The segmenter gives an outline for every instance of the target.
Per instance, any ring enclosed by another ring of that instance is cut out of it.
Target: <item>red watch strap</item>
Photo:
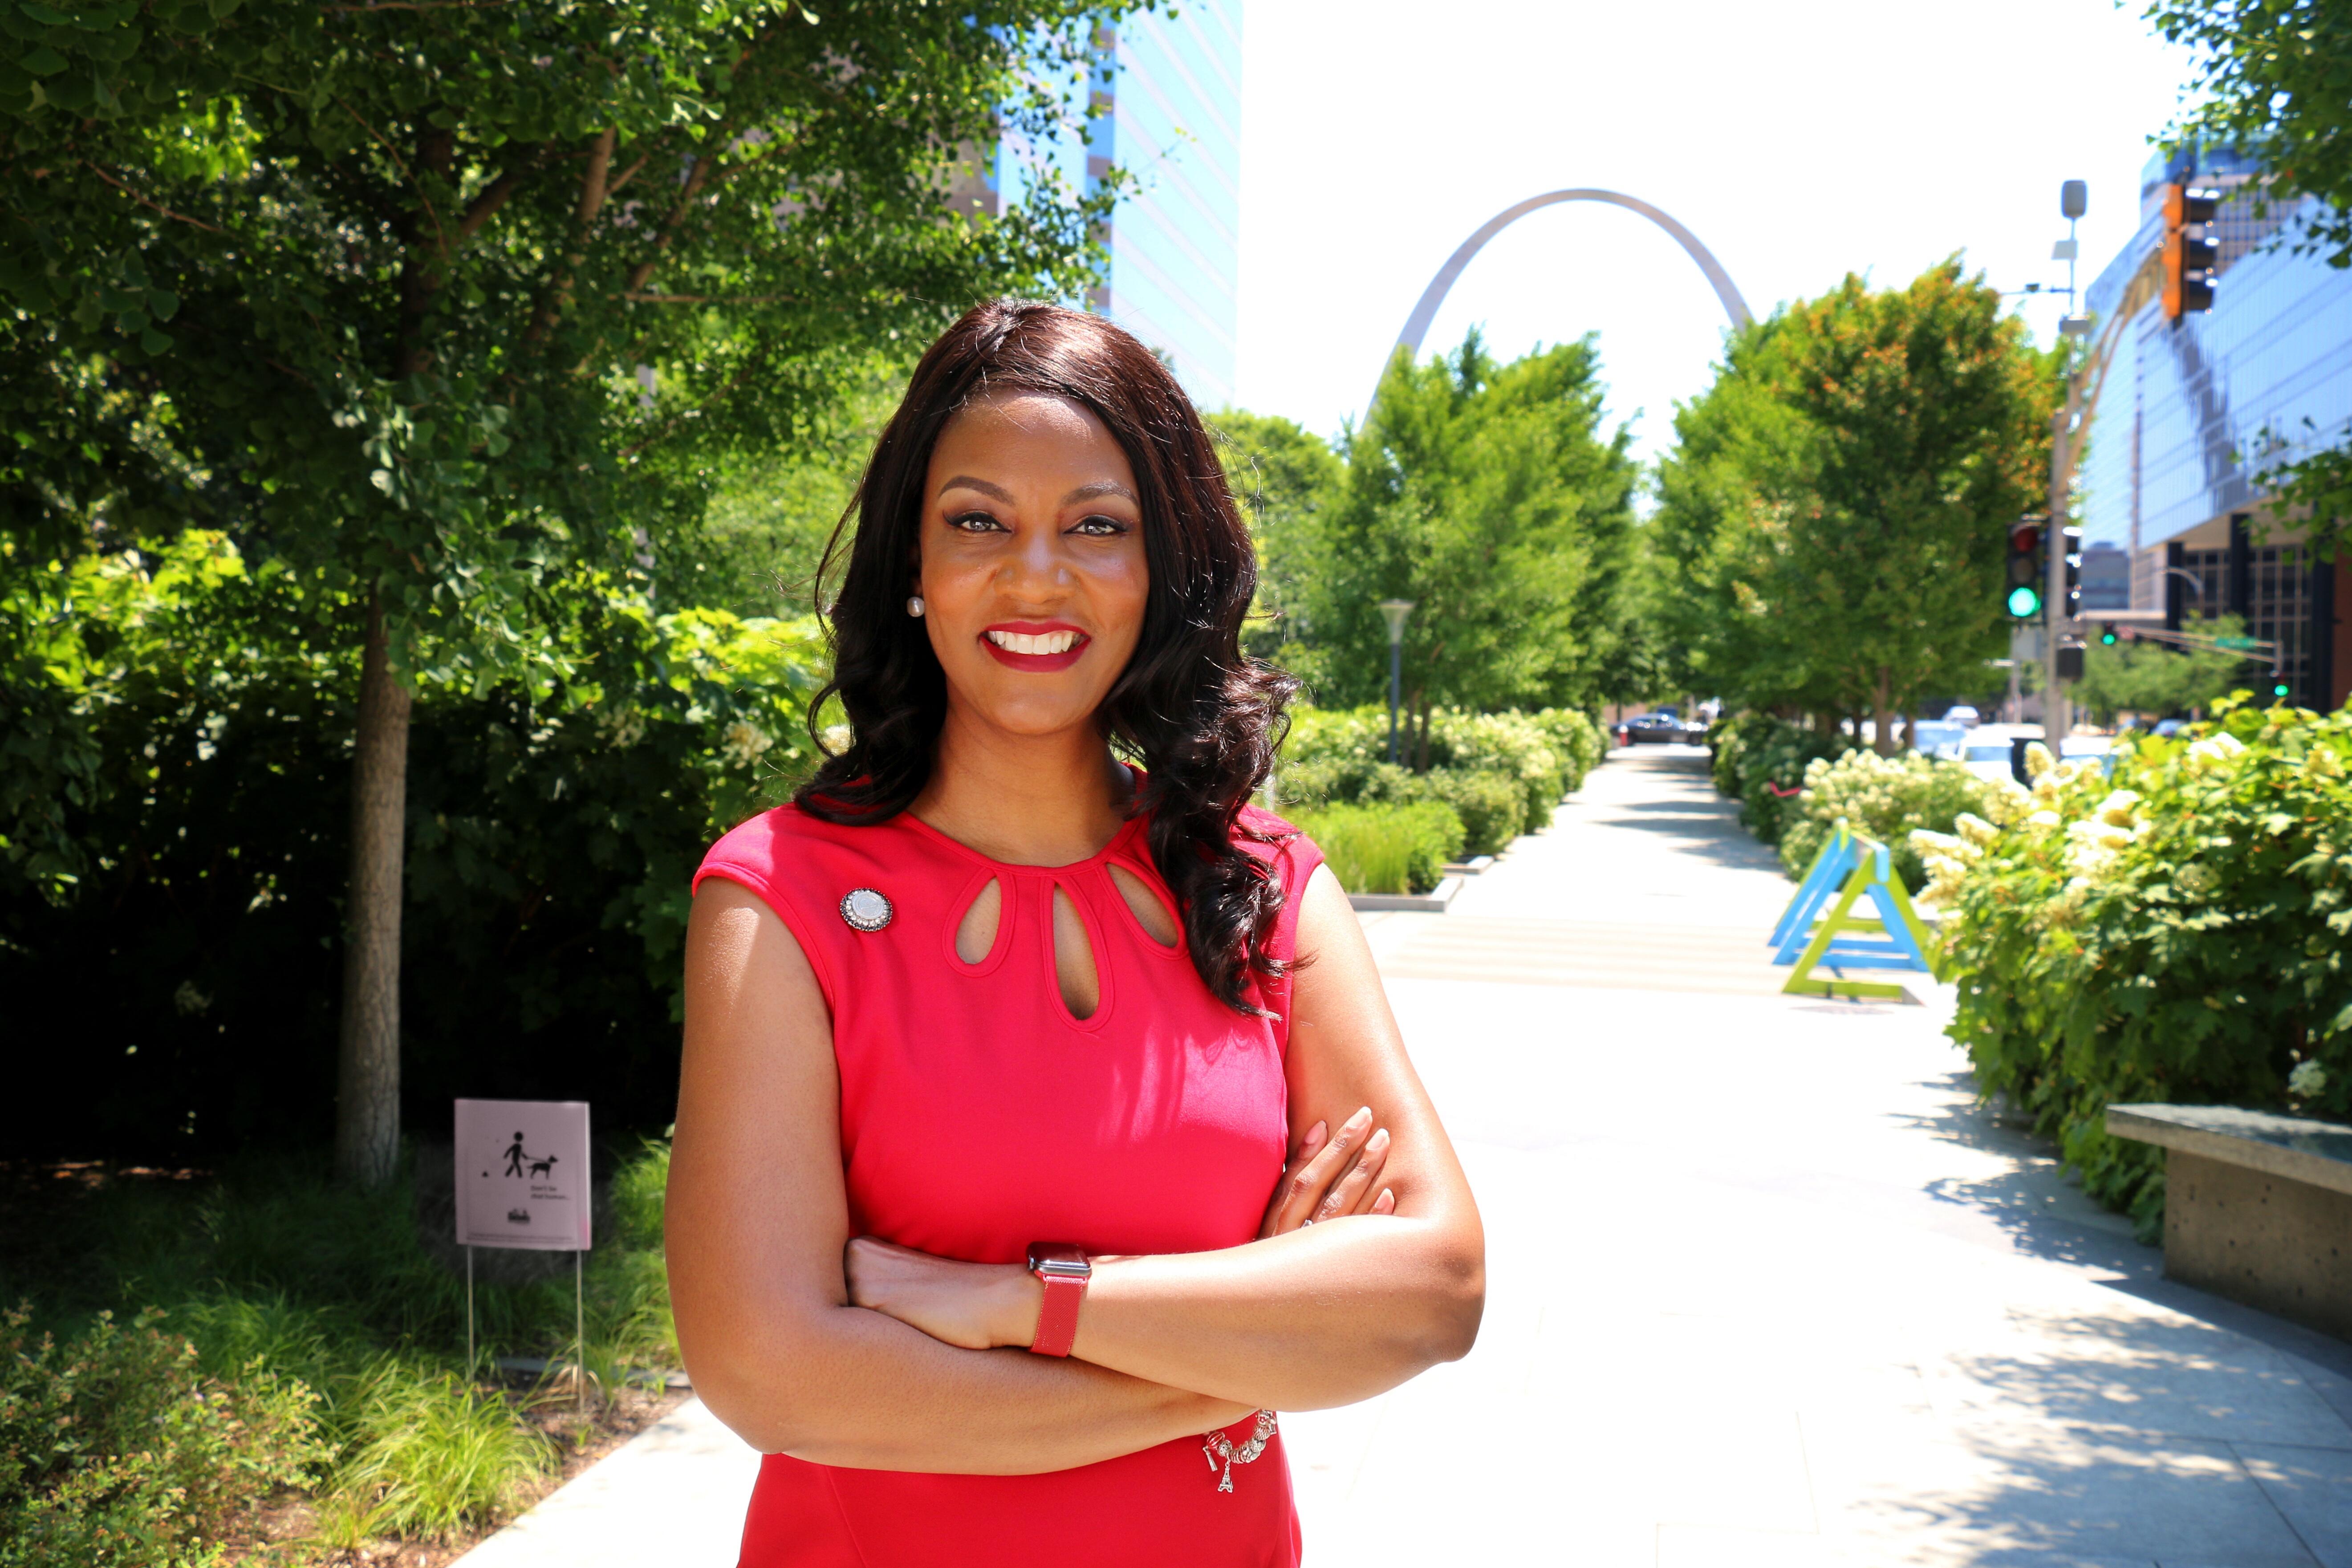
[[[1082,1279],[1041,1276],[1044,1295],[1034,1335],[1029,1348],[1033,1352],[1057,1357],[1068,1357],[1073,1345],[1087,1282]]]

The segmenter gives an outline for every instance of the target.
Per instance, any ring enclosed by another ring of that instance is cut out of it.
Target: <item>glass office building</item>
[[[2084,536],[2083,618],[2095,620],[2100,608],[2162,608],[2170,626],[2238,614],[2252,636],[2278,642],[2283,672],[2300,704],[2326,709],[2342,704],[2352,689],[2352,572],[2311,559],[2296,521],[2273,516],[2263,476],[2311,451],[2352,438],[2352,275],[2274,241],[2297,223],[2299,208],[2256,213],[2250,160],[2210,152],[2152,159],[2142,177],[2140,229],[2090,288],[2086,301],[2103,333],[2126,296],[2150,293],[2131,284],[2164,245],[2164,190],[2172,182],[2221,190],[2221,255],[2212,310],[2168,320],[2159,297],[2146,298],[2121,327],[2082,462],[2074,510]]]
[[[1030,159],[1040,156],[1073,186],[1093,192],[1114,164],[1127,172],[1134,186],[1116,208],[1102,235],[1110,255],[1108,274],[1087,301],[1164,356],[1198,405],[1212,410],[1234,402],[1237,360],[1243,0],[1188,0],[1176,16],[1143,12],[1097,34],[1092,90],[1098,113],[1087,143],[1036,150],[1005,142],[977,184],[959,184],[957,201],[988,212],[1023,200]]]

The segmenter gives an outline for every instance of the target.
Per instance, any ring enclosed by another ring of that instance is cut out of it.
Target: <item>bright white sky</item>
[[[2085,287],[2137,227],[2137,175],[2190,76],[2189,58],[2151,35],[2130,0],[1978,0],[1963,8],[1904,0],[1691,0],[1670,5],[1499,0],[1245,0],[1239,401],[1329,436],[1361,407],[1421,289],[1458,244],[1493,215],[1536,193],[1580,185],[1620,191],[1663,207],[1714,251],[1759,318],[1780,302],[1823,293],[1852,269],[1881,284],[1901,284],[1956,249],[2004,289],[2065,281],[2050,247],[2067,231],[2057,206],[2063,179],[2089,182],[2079,279]],[[1671,441],[1673,405],[1705,390],[1727,321],[1706,279],[1669,237],[1632,212],[1583,202],[1530,214],[1487,246],[1453,289],[1423,349],[1451,348],[1475,321],[1502,358],[1596,330],[1613,415],[1631,417],[1644,458]],[[2043,342],[2053,335],[2062,303],[2032,301],[2019,307]]]

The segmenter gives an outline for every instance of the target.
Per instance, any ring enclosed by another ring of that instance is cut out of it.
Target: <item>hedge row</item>
[[[2009,826],[1963,816],[1954,835],[1917,834],[1931,876],[1929,897],[1946,910],[1940,944],[1961,996],[1949,1034],[1970,1053],[1981,1092],[2005,1095],[2060,1145],[2093,1195],[2130,1213],[2147,1233],[2161,1223],[2162,1152],[2105,1133],[2103,1112],[2111,1102],[2159,1101],[2291,1108],[2341,1120],[2352,1108],[2352,714],[2244,707],[2242,692],[2223,704],[2220,720],[2174,739],[2139,738],[2119,746],[2112,777],[2089,763],[2055,764],[2036,746],[2031,808]]]
[[[1387,714],[1382,707],[1352,710],[1299,710],[1276,771],[1277,798],[1286,810],[1310,812],[1335,805],[1400,805],[1433,801],[1451,808],[1465,828],[1465,854],[1497,854],[1520,834],[1548,826],[1553,809],[1598,764],[1606,742],[1589,715],[1571,710],[1475,714],[1439,709],[1429,717],[1429,771],[1420,773],[1386,762]]]

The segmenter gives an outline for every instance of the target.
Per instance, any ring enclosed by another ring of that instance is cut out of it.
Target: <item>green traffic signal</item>
[[[2042,601],[2040,593],[2032,586],[2021,584],[2011,589],[2007,601],[2008,609],[2012,617],[2019,619],[2029,619],[2040,613]]]
[[[2112,626],[2102,626],[2099,640],[2103,646],[2115,646],[2118,639],[2117,633]]]
[[[2291,692],[2291,685],[2284,680],[2273,683],[2273,693],[2275,698],[2284,699],[2289,696]]]

